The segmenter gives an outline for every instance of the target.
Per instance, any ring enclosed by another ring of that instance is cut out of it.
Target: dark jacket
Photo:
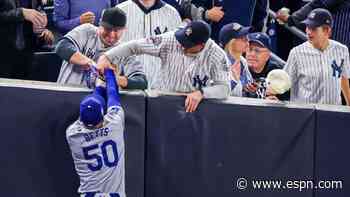
[[[1,48],[7,51],[11,50],[16,50],[17,28],[19,25],[23,25],[23,33],[25,44],[25,49],[32,49],[35,40],[32,29],[32,24],[24,19],[22,8],[19,8],[18,4],[19,0],[0,0],[0,36]],[[31,7],[36,6],[35,4]]]
[[[255,73],[253,70],[249,69],[253,78],[255,82],[259,82],[258,83],[265,80],[269,72],[275,69],[282,69],[283,67],[284,66],[278,63],[278,62],[271,59],[266,63],[263,70],[259,73]],[[281,95],[277,95],[278,99],[281,100],[289,100],[290,96],[290,92],[289,91]],[[246,92],[245,95],[247,97],[256,98],[258,97],[256,93],[254,93]]]
[[[242,1],[228,0],[182,0],[179,6],[177,0],[164,0],[168,3],[176,8],[179,12],[182,18],[187,18],[195,20],[202,19],[200,20],[205,20],[211,24],[212,30],[212,37],[216,42],[218,39],[218,35],[221,28],[225,25],[229,23],[236,22],[240,23],[242,25],[247,26],[251,25],[252,21],[253,10],[255,5],[255,0],[246,0]],[[205,12],[214,6],[224,7],[222,9],[225,13],[224,17],[217,23],[212,23],[208,21],[205,15]]]
[[[288,24],[292,26],[294,25],[302,29],[305,27],[299,23],[304,20],[305,20],[307,16],[313,9],[320,8],[324,8],[328,10],[333,14],[334,20],[333,32],[332,37],[333,39],[342,43],[350,47],[350,36],[349,38],[350,26],[348,25],[343,25],[348,23],[350,19],[350,0],[313,0],[297,11],[292,14],[288,19]]]

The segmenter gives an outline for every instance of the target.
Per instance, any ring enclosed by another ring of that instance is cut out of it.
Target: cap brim
[[[100,21],[99,25],[103,27],[111,29],[116,29],[114,28],[118,29],[122,29],[125,27],[121,26],[114,26],[108,23],[101,21]]]
[[[307,19],[303,21],[300,23],[307,25],[305,26],[315,28],[320,26],[322,25],[317,23],[317,22]]]
[[[259,44],[261,47],[269,49],[269,47],[267,46],[259,40],[255,39],[250,39],[249,42],[253,42]]]
[[[182,45],[182,47],[186,48],[190,48],[196,45],[195,43],[194,43],[190,40],[188,38],[185,33],[185,28],[184,28],[177,30],[175,33],[175,37],[178,42]]]
[[[239,37],[246,36],[250,33],[252,33],[253,29],[252,27],[244,27],[239,31],[238,36]]]

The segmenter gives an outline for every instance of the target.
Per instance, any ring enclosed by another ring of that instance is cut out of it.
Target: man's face
[[[269,59],[270,57],[270,53],[269,49],[263,47],[257,43],[253,42],[249,42],[249,47],[246,53],[246,57],[249,67],[250,67],[254,70],[260,71],[261,70],[262,70],[266,63]]]
[[[316,28],[310,27],[306,27],[306,33],[309,41],[314,47],[318,49],[322,49],[322,48],[325,44],[329,38],[331,34],[331,29],[330,27],[322,26],[318,27],[314,27]]]
[[[186,56],[195,56],[202,51],[205,45],[203,44],[200,44],[196,45],[190,48],[183,48],[184,52]]]
[[[230,43],[233,51],[242,53],[246,52],[246,49],[247,51],[249,45],[248,41],[247,36],[241,36],[243,37],[236,38],[233,42],[229,42],[229,45]]]
[[[106,46],[106,47],[110,47],[117,43],[120,39],[122,35],[125,30],[125,28],[109,28],[101,26],[100,25],[99,31],[100,29],[100,37],[102,41]]]

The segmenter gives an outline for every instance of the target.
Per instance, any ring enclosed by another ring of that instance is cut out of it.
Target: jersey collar
[[[164,5],[165,7],[165,3],[161,0],[156,0],[154,5],[152,7],[148,8],[148,9],[141,4],[139,0],[133,0],[134,3],[137,4],[140,9],[146,14],[150,13],[151,11],[159,9],[163,7]]]

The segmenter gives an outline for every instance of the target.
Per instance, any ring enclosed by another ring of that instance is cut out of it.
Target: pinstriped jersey
[[[68,127],[66,134],[66,138],[70,148],[74,162],[76,171],[80,178],[80,186],[78,190],[79,193],[95,192],[104,193],[118,193],[120,197],[125,197],[125,154],[124,139],[125,117],[123,109],[120,107],[109,108],[107,113],[104,117],[104,122],[102,127],[97,129],[88,129],[78,120]]]
[[[329,45],[323,52],[313,47],[310,42],[306,42],[292,49],[288,58],[287,63],[283,69],[290,75],[292,83],[291,92],[291,101],[305,103],[332,104],[341,104],[341,77],[349,78],[350,74],[350,61],[348,49],[345,45],[343,45],[336,41],[330,40]]]
[[[181,45],[175,38],[174,32],[169,32],[167,33],[152,37],[133,41],[120,45],[106,52],[107,57],[114,63],[118,63],[121,58],[132,55],[147,54],[160,58],[161,62],[161,66],[159,76],[159,90],[169,92],[192,92],[201,88],[219,84],[229,87],[229,83],[230,77],[228,65],[228,60],[225,53],[213,40],[209,39],[206,43],[204,49],[199,53],[192,56],[188,56],[185,54]]]
[[[68,39],[73,43],[80,53],[97,62],[99,56],[104,52],[112,47],[105,47],[100,38],[98,34],[98,27],[91,24],[84,24],[75,28],[64,36]],[[84,78],[88,73],[87,71],[83,70],[81,66],[72,64],[66,61],[63,61],[57,82],[61,84],[86,85]],[[140,63],[136,61],[135,57],[129,57],[122,60],[120,65],[120,70],[124,70],[124,76],[130,77],[136,74],[143,73],[143,68]],[[131,64],[134,66],[127,67],[122,66],[124,65],[128,65]],[[119,43],[115,44],[118,45]]]
[[[127,27],[128,31],[122,36],[122,41],[128,41],[137,39],[146,38],[164,33],[169,31],[173,31],[181,25],[181,18],[179,14],[176,9],[169,5],[160,1],[156,1],[156,8],[150,8],[150,10],[144,10],[144,8],[132,0],[129,0],[124,2],[116,5],[121,9],[127,14]],[[137,60],[140,61],[144,68],[145,73],[148,81],[148,88],[156,88],[159,83],[157,80],[160,76],[158,75],[161,64],[160,60],[156,58],[146,55],[137,56]]]

